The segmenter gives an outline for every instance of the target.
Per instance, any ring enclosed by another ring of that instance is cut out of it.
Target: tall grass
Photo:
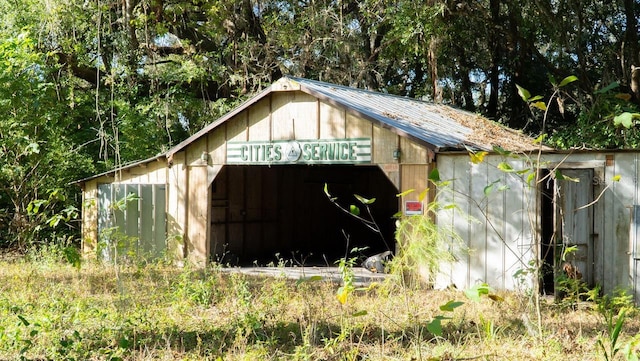
[[[598,312],[588,307],[569,312],[550,303],[544,305],[544,343],[528,335],[520,317],[523,312],[517,294],[501,294],[504,301],[497,303],[485,297],[479,303],[466,300],[462,290],[403,289],[386,285],[353,291],[344,305],[335,297],[340,284],[316,279],[302,282],[281,277],[261,278],[222,271],[215,267],[205,269],[181,268],[160,264],[120,266],[117,273],[113,266],[86,264],[79,270],[66,263],[40,258],[0,261],[0,359],[15,360],[358,360],[441,360],[468,359],[501,360],[539,360],[598,359],[599,351],[596,345],[606,327]],[[465,305],[448,314],[440,336],[432,335],[424,326],[441,312],[439,307],[451,300],[465,300]],[[640,322],[630,317],[619,337],[620,345],[637,332]]]

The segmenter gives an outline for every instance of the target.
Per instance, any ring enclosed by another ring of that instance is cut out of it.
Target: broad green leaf
[[[418,197],[418,200],[422,202],[426,197],[428,194],[429,188],[427,188],[421,192]]]
[[[24,326],[28,326],[31,324],[21,315],[17,315],[17,316],[21,322]]]
[[[483,191],[485,196],[487,196],[487,197],[492,193],[495,182],[484,187]]]
[[[527,177],[527,180],[526,181],[528,185],[531,185],[533,180],[535,180],[536,176],[534,172],[530,173]]]
[[[446,320],[451,318],[438,315],[433,320],[427,324],[427,330],[433,334],[433,335],[440,336],[442,335],[442,320]]]
[[[400,198],[401,197],[405,196],[415,191],[415,189],[410,189],[408,190],[403,192],[396,195],[396,197]]]
[[[454,301],[452,300],[443,305],[439,306],[440,311],[453,312],[455,308],[462,306],[465,303],[460,301]]]
[[[482,295],[488,295],[490,292],[490,287],[485,283],[481,283],[483,284],[477,284],[471,288],[465,290],[464,292],[466,296],[470,299],[474,301],[479,302]]]
[[[572,75],[563,79],[558,86],[561,87],[565,86],[570,83],[577,81],[578,79],[576,76]]]
[[[555,86],[554,87],[558,84],[556,84],[556,80],[554,76],[552,75],[554,74],[548,73],[548,79],[551,85]]]
[[[326,182],[324,186],[324,191],[326,195],[330,200],[330,201],[335,202],[333,201],[337,200],[337,197],[332,197],[329,192],[328,188],[328,184]]]
[[[338,300],[341,304],[345,304],[349,293],[346,287],[340,287],[337,292],[337,294],[336,296]]]
[[[543,99],[543,97],[539,95],[536,95],[529,99],[529,101],[530,103],[535,101]]]
[[[621,114],[614,117],[614,125],[621,125],[625,127],[625,128],[629,128],[632,126],[633,122],[633,116],[630,112],[625,112]]]
[[[547,109],[547,107],[545,103],[541,101],[537,102],[531,103],[533,104],[531,105],[543,111],[546,111]]]
[[[471,162],[474,164],[478,164],[483,162],[484,157],[489,153],[485,151],[481,151],[481,152],[474,153],[470,153]]]
[[[429,174],[428,179],[434,182],[438,182],[440,181],[440,177],[439,172],[437,168],[434,168]]]
[[[579,179],[570,177],[563,174],[562,174],[560,170],[556,170],[555,173],[555,179],[558,180],[564,180],[578,183],[579,181]]]
[[[368,205],[372,204],[375,202],[376,198],[368,199],[361,196],[357,194],[354,194],[354,196],[357,200],[363,204]]]
[[[509,156],[513,153],[510,151],[506,150],[503,148],[499,146],[494,146],[492,150],[502,156]]]
[[[595,94],[600,94],[605,93],[609,91],[619,87],[620,84],[617,82],[613,82],[611,83],[605,87],[596,91],[595,90]]]
[[[350,213],[357,216],[360,215],[360,209],[356,206],[352,204],[351,206],[350,204]]]
[[[351,315],[352,317],[356,317],[363,316],[368,314],[367,310],[363,310],[356,312]]]
[[[37,199],[30,202],[29,203],[27,207],[27,213],[31,215],[33,215],[38,214],[41,206],[47,202],[47,201],[39,199]]]
[[[567,254],[568,255],[574,254],[578,251],[578,247],[577,245],[573,245],[565,248],[565,249],[562,253],[561,257],[562,261],[566,261]]]
[[[504,162],[502,162],[497,165],[497,167],[498,169],[504,172],[512,172],[514,171],[512,167],[508,163]]]
[[[542,134],[536,138],[533,143],[536,144],[541,144],[544,140],[546,138],[546,134]]]
[[[528,102],[531,96],[530,92],[524,88],[517,84],[516,85],[518,92],[518,93],[525,102]]]

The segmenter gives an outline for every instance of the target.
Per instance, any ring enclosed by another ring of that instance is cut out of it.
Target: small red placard
[[[422,215],[423,213],[423,203],[420,201],[405,201],[404,214],[407,215]]]

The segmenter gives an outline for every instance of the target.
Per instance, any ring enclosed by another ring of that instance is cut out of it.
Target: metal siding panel
[[[124,212],[125,220],[125,233],[127,236],[127,246],[126,244],[127,251],[138,253],[140,237],[139,228],[140,204],[139,200],[132,200],[127,202]],[[129,184],[125,186],[124,196],[127,197],[131,194],[139,198],[140,194],[138,184]]]
[[[126,185],[122,184],[114,184],[112,188],[112,202],[117,203],[117,207],[113,208],[113,226],[117,228],[115,236],[118,243],[111,245],[110,249],[115,249],[117,253],[118,257],[126,253],[126,245],[122,241],[122,237],[125,233],[125,214],[121,206],[123,205],[122,202],[126,194]]]
[[[465,194],[470,198],[469,216],[473,219],[469,224],[470,233],[469,238],[470,260],[469,287],[480,282],[487,282],[487,233],[488,221],[479,202],[484,198],[484,189],[489,183],[487,176],[488,174],[487,164],[483,163],[476,165],[471,165],[469,158],[465,158],[470,167],[469,176],[464,180],[468,185],[468,193]]]
[[[537,201],[535,197],[537,192],[531,188],[526,184],[525,180],[511,174],[505,176],[506,189],[503,204],[504,231],[503,229],[504,253],[504,279],[503,287],[506,289],[516,289],[517,285],[513,275],[529,266],[528,261],[531,259],[526,255],[531,253],[531,233],[530,216],[535,217]],[[512,167],[519,169],[527,165],[522,161],[512,163]],[[534,183],[531,187],[536,187]]]
[[[486,202],[486,222],[485,226],[486,238],[486,251],[485,255],[486,273],[486,282],[493,287],[500,289],[504,289],[505,281],[504,237],[505,231],[505,201],[506,190],[500,188],[505,185],[507,174],[499,170],[497,164],[486,161],[484,169],[487,173],[487,182],[486,187],[497,181],[492,187],[492,191],[485,195],[482,201]],[[513,168],[518,166],[515,161],[509,161],[510,164]]]
[[[604,241],[606,256],[604,268],[603,292],[610,293],[617,287],[629,287],[629,277],[631,273],[628,253],[630,249],[629,235],[631,215],[630,207],[636,202],[638,169],[635,165],[637,153],[623,153],[616,156],[611,175],[621,175],[620,182],[612,182],[613,197],[605,216],[609,217],[605,226],[608,226],[607,237]]]
[[[631,239],[631,267],[632,287],[632,291],[636,305],[640,300],[640,229],[640,205],[634,205],[632,208],[632,218],[630,235]]]
[[[167,232],[166,209],[167,205],[166,198],[166,185],[153,185],[153,237],[151,254],[154,258],[162,256],[166,252],[167,246]]]
[[[471,223],[473,222],[469,217],[471,213],[471,202],[468,196],[470,193],[470,175],[469,162],[467,156],[458,156],[454,158],[454,171],[451,184],[453,197],[452,201],[457,208],[454,209],[453,223],[453,229],[460,238],[464,246],[469,249],[472,243],[471,239],[475,236],[472,231]],[[465,252],[465,254],[460,255],[459,260],[454,266],[454,272],[452,276],[454,284],[459,288],[464,288],[468,287],[473,283],[471,279],[471,252]]]
[[[152,185],[140,185],[140,250],[143,256],[149,256],[152,254],[153,244],[153,206],[154,202],[153,187]]]
[[[438,212],[436,219],[438,227],[446,229],[453,229],[454,225],[454,210],[446,206],[454,204],[454,193],[444,190],[437,193],[437,197],[436,201],[443,207]],[[440,272],[436,279],[435,288],[445,288],[454,283],[458,287],[462,287],[463,285],[455,282],[453,276],[455,268],[452,262],[441,264]],[[439,171],[441,179],[446,180],[453,179],[455,174],[454,163],[455,157],[447,156],[440,156],[437,160],[437,164],[434,164]],[[450,245],[449,251],[453,251],[454,245]]]
[[[98,257],[106,261],[110,261],[111,259],[109,249],[110,245],[107,239],[104,239],[104,235],[105,229],[112,227],[111,198],[112,200],[112,188],[111,184],[99,184],[98,189],[98,247],[101,251]]]

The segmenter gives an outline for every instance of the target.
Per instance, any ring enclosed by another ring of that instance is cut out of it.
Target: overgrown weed
[[[607,358],[625,356],[625,345],[635,346],[633,337],[639,328],[637,317],[627,317],[612,345],[605,320],[597,308],[600,303],[593,301],[575,311],[560,308],[550,301],[543,305],[544,325],[544,343],[527,334],[521,318],[523,310],[516,293],[500,293],[501,303],[482,297],[479,302],[468,301],[455,311],[443,313],[441,306],[452,300],[466,300],[462,290],[431,290],[417,287],[405,289],[393,284],[354,290],[343,305],[336,296],[341,285],[316,278],[298,281],[282,277],[268,278],[226,273],[213,266],[204,270],[186,267],[181,269],[164,264],[130,265],[120,267],[120,288],[115,280],[113,266],[87,263],[79,270],[65,263],[47,263],[46,268],[36,260],[2,261],[0,268],[0,359],[111,360],[169,360],[180,359],[239,360],[254,359],[277,360],[365,360],[412,359],[418,360],[474,358],[490,360],[512,359],[529,360],[593,359],[605,354],[596,345],[599,339],[606,346]],[[442,332],[438,337],[428,330],[428,323],[442,313],[448,317],[441,322]],[[621,296],[600,304],[613,309],[623,302],[630,315],[635,312]]]

